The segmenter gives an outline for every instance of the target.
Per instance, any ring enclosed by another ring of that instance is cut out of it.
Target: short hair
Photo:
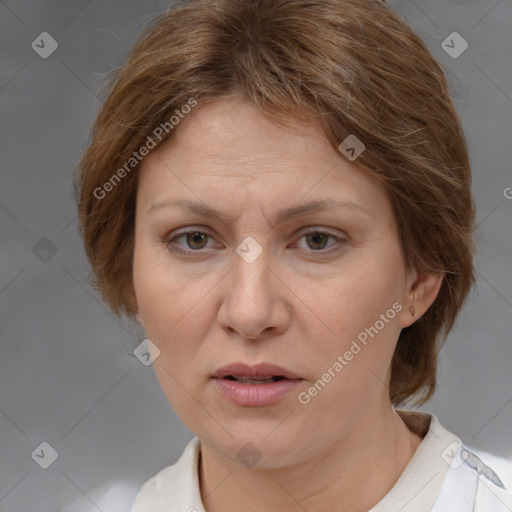
[[[390,397],[394,406],[413,399],[415,404],[424,404],[435,391],[438,354],[475,280],[473,263],[475,206],[471,194],[470,164],[464,134],[450,95],[450,89],[442,69],[419,36],[382,0],[191,0],[167,10],[148,23],[131,52],[125,66],[115,69],[91,134],[90,144],[77,165],[75,186],[79,215],[79,229],[92,270],[91,282],[117,317],[134,318],[136,312],[132,274],[133,264],[135,203],[139,162],[133,159],[134,152],[156,138],[157,128],[168,125],[170,117],[193,100],[199,105],[237,94],[252,102],[263,114],[273,121],[318,119],[330,143],[336,148],[349,135],[355,135],[367,147],[354,163],[383,186],[393,208],[406,270],[440,272],[444,277],[438,296],[427,312],[400,333],[391,364]],[[159,144],[173,136],[176,126],[157,138]]]

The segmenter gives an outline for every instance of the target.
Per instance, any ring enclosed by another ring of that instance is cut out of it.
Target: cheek
[[[171,406],[182,417],[199,415],[201,411],[190,397],[189,393],[195,396],[197,392],[196,362],[201,340],[206,336],[203,330],[207,321],[204,307],[205,301],[200,299],[209,291],[207,287],[189,280],[181,270],[171,267],[168,262],[162,261],[162,255],[139,249],[134,255],[134,284],[136,296],[146,335],[159,349],[160,353],[152,365],[161,388]]]
[[[335,278],[330,278],[328,287],[319,284],[310,289],[310,304],[316,304],[315,310],[319,312],[316,324],[325,326],[321,331],[325,334],[316,340],[314,350],[309,350],[309,359],[316,378],[322,381],[319,385],[323,396],[316,402],[326,407],[336,407],[342,404],[358,405],[353,400],[378,392],[379,387],[385,390],[387,376],[395,346],[400,332],[399,317],[403,306],[400,301],[402,289],[401,266],[392,257],[380,258],[375,254],[359,260],[358,265],[346,270],[342,269]],[[322,383],[328,381],[324,389]]]
[[[200,332],[202,323],[197,320],[203,315],[201,299],[207,292],[207,287],[189,280],[183,271],[178,268],[172,266],[163,258],[161,249],[145,249],[136,247],[134,255],[134,270],[133,275],[136,298],[146,335],[161,351],[161,356],[155,362],[155,366],[165,360],[167,366],[173,369],[181,359],[186,364],[187,354],[192,354],[195,349],[194,340],[201,339]]]
[[[153,247],[151,243],[141,235],[140,241],[136,242],[134,253],[133,274],[134,285],[137,302],[147,330],[158,332],[160,336],[185,316],[187,311],[191,311],[200,298],[201,290],[199,286],[195,286],[180,266],[172,265],[164,247],[158,246]]]
[[[373,308],[374,315],[347,302],[339,301],[340,307],[338,311],[338,322],[334,327],[338,336],[325,338],[315,345],[315,350],[308,350],[308,359],[313,370],[311,379],[300,403],[308,401],[305,412],[308,416],[323,417],[325,411],[329,409],[333,425],[349,429],[351,421],[358,417],[377,397],[385,401],[389,393],[388,386],[390,364],[400,330],[395,309],[385,301],[382,309],[375,304]],[[380,318],[381,311],[385,315],[386,322]]]
[[[393,304],[401,301],[403,297],[403,292],[400,266],[389,260],[377,260],[374,256],[361,259],[358,264],[342,270],[335,277],[331,277],[324,285],[316,285],[310,294],[312,304],[318,304],[317,309],[320,317],[329,328],[327,332],[332,340],[338,339],[343,344],[336,347],[341,351],[345,344],[358,336],[377,322],[380,337],[392,331],[396,336],[399,316],[398,307],[393,308]],[[384,328],[379,320],[384,313]]]

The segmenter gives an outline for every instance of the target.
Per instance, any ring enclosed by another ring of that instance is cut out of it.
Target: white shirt
[[[512,494],[505,489],[499,477],[474,454],[465,447],[457,436],[443,428],[435,416],[428,413],[397,411],[411,430],[419,433],[423,428],[423,440],[394,486],[369,512],[512,512]],[[144,484],[137,496],[131,512],[205,512],[200,495],[198,468],[200,449],[200,440],[196,437],[189,443],[176,463],[163,469]]]

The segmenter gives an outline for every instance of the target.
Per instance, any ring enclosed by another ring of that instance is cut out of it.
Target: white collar
[[[458,437],[445,429],[434,415],[420,412],[396,411],[412,430],[413,425],[423,424],[428,430],[417,450],[398,480],[386,496],[368,512],[415,512],[446,511],[440,508],[442,500],[436,502],[439,496],[456,493],[469,495],[466,499],[475,501],[478,487],[484,491],[487,486],[477,485],[480,476],[468,478],[469,465],[465,464],[465,472],[448,471],[459,467],[462,444]],[[176,463],[163,469],[144,484],[137,496],[131,512],[205,512],[201,499],[198,473],[200,450],[200,440],[195,436],[189,443]],[[512,496],[503,490],[506,495],[501,495],[501,501],[511,499]],[[460,485],[465,481],[470,482],[466,487]],[[470,508],[463,511],[479,510]],[[493,496],[498,488],[495,486]],[[456,482],[453,487],[454,477]]]
[[[440,491],[451,462],[446,455],[451,448],[455,448],[454,453],[462,443],[458,437],[444,428],[439,422],[436,416],[427,413],[398,411],[397,412],[410,428],[411,419],[419,423],[424,423],[428,428],[426,435],[406,467],[393,487],[369,512],[407,512],[430,511],[434,504]]]
[[[200,449],[200,440],[195,436],[189,443],[176,463],[163,469],[145,483],[137,495],[136,500],[130,512],[172,512],[176,511],[191,512],[205,512],[201,499],[198,473]]]

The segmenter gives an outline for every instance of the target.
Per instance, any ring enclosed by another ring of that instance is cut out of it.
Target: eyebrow
[[[288,208],[277,213],[274,219],[274,224],[279,224],[291,219],[305,215],[312,212],[330,209],[330,208],[347,209],[363,213],[367,216],[371,216],[370,212],[361,205],[350,200],[323,199],[314,201],[301,205]],[[222,212],[214,210],[206,205],[182,199],[166,200],[155,203],[149,207],[148,213],[169,206],[178,206],[186,209],[199,216],[216,218],[227,225],[233,221],[232,217]]]

